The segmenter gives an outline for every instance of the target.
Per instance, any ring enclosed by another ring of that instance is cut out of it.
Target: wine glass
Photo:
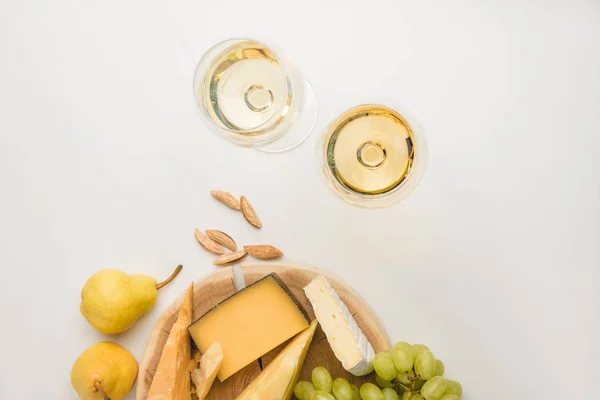
[[[400,201],[412,193],[422,179],[426,168],[428,155],[426,138],[418,121],[404,106],[387,101],[361,102],[343,111],[327,126],[318,142],[316,151],[319,171],[327,187],[339,197],[350,204],[367,208],[378,208],[385,207]]]
[[[317,100],[309,83],[301,74],[295,64],[289,60],[276,45],[260,40],[241,38],[233,38],[216,44],[206,52],[196,67],[193,84],[194,96],[204,122],[214,131],[238,145],[255,148],[267,152],[282,152],[292,149],[302,143],[312,133],[317,117]]]

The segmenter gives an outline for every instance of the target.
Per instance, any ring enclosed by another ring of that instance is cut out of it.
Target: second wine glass
[[[224,136],[236,144],[247,147],[253,147],[266,152],[280,152],[292,149],[302,143],[312,133],[317,117],[317,101],[308,81],[301,75],[296,65],[288,59],[276,45],[257,40],[240,38],[226,40],[215,45],[204,54],[195,71],[193,87],[196,102],[200,109],[200,114],[207,125],[214,131]]]
[[[423,177],[428,160],[427,142],[421,126],[415,118],[404,106],[387,101],[367,101],[352,106],[339,114],[324,131],[316,149],[319,169],[325,183],[331,191],[350,204],[367,208],[378,208],[385,207],[400,201],[412,193]]]

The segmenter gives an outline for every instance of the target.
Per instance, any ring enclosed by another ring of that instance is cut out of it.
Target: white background
[[[284,250],[288,260],[323,266],[344,277],[378,311],[393,339],[426,343],[447,365],[447,375],[463,382],[466,400],[525,399],[586,399],[598,398],[600,317],[599,207],[600,185],[600,3],[596,1],[522,1],[279,0],[247,1],[166,0],[160,1],[0,0],[0,294],[1,298],[0,393],[2,399],[76,399],[69,381],[71,365],[81,351],[103,339],[117,340],[140,360],[150,329],[162,311],[191,281],[213,270],[211,257],[194,242],[193,228],[223,229],[242,243],[272,243]],[[390,98],[405,105],[421,120],[430,144],[430,164],[420,187],[405,201],[388,209],[372,211],[349,207],[328,192],[316,172],[313,154],[315,137],[293,152],[274,156],[235,147],[206,130],[196,113],[191,91],[192,71],[204,51],[219,40],[244,34],[274,39],[292,55],[313,84],[321,104],[320,128],[339,106],[357,93]],[[79,313],[79,291],[90,274],[106,266],[163,278],[180,262],[185,268],[175,282],[161,291],[156,307],[125,334],[108,338],[96,332]],[[258,232],[209,197],[209,189],[225,189],[251,198],[265,226]]]

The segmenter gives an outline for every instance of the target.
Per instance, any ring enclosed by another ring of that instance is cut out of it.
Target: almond
[[[216,258],[213,264],[216,265],[223,266],[235,264],[240,262],[249,254],[244,250],[239,250],[241,251],[232,252],[224,254]]]
[[[218,230],[206,230],[206,235],[214,241],[223,246],[233,251],[237,251],[237,247],[236,243],[230,236],[223,232]]]
[[[210,195],[222,203],[231,208],[238,211],[241,209],[240,204],[237,198],[227,191],[223,191],[211,190]]]
[[[244,248],[250,256],[260,259],[274,259],[282,257],[283,253],[278,249],[273,246],[269,245],[245,245]]]
[[[195,235],[196,239],[202,247],[211,252],[215,254],[220,255],[224,254],[224,249],[216,242],[211,239],[206,235],[199,230],[195,229]]]
[[[241,196],[241,210],[245,218],[249,223],[257,228],[261,228],[262,224],[259,218],[254,209],[248,200],[245,196]]]

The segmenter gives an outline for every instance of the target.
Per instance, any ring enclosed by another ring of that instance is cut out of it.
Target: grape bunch
[[[406,342],[397,342],[392,349],[384,352],[377,353],[372,363],[376,374],[376,381],[381,388],[397,389],[402,395],[401,400],[460,400],[462,393],[462,386],[456,381],[446,379],[442,377],[445,369],[442,361],[436,358],[426,345],[419,344],[411,345]],[[367,398],[363,397],[363,400],[389,400],[383,396]]]
[[[294,389],[294,394],[298,400],[361,400],[358,389],[355,385],[351,385],[346,379],[340,378],[333,380],[329,371],[324,367],[317,367],[312,370],[311,378],[312,382],[302,381],[298,382]]]
[[[391,349],[384,352],[377,353],[373,361],[376,385],[372,383],[365,383],[359,388],[342,378],[333,379],[328,370],[323,367],[317,367],[313,369],[311,377],[312,382],[302,381],[298,382],[294,389],[294,394],[298,400],[460,400],[462,393],[462,386],[458,382],[442,378],[444,371],[444,365],[441,360],[437,360],[426,346],[418,344],[412,345],[405,342],[399,342]]]

